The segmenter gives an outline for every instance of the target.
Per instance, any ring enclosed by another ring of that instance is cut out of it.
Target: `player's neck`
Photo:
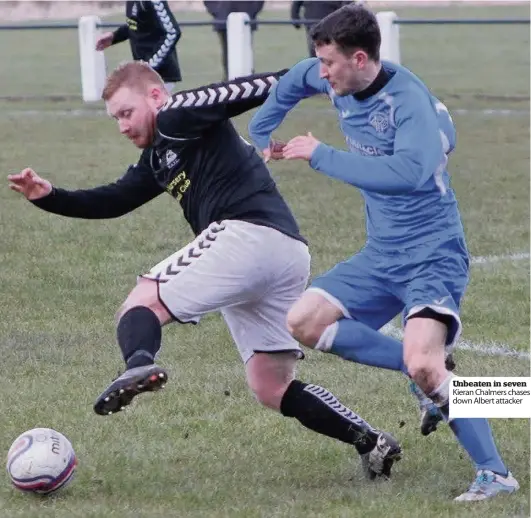
[[[354,91],[353,92],[354,94],[365,90],[374,82],[378,75],[382,67],[381,62],[374,62],[370,61],[367,65],[364,70],[360,75],[358,83]]]

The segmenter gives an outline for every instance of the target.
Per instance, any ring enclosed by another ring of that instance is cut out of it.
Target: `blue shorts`
[[[450,317],[446,346],[452,346],[458,338],[462,328],[459,313],[460,304],[469,281],[469,257],[464,238],[454,237],[447,240],[437,240],[409,249],[394,251],[384,251],[373,248],[369,243],[358,253],[349,259],[338,264],[326,273],[313,281],[308,289],[316,290],[341,309],[346,317],[355,319],[377,330],[389,322],[402,311],[404,323],[409,317],[428,307],[437,313]]]

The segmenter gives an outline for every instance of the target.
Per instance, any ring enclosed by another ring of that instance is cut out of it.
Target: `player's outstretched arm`
[[[26,168],[17,174],[8,175],[9,188],[23,195],[27,199],[31,201],[37,200],[50,194],[53,188],[51,183],[37,175],[31,168]]]
[[[447,159],[436,115],[428,99],[417,96],[396,109],[395,114],[396,131],[393,155],[377,155],[376,149],[366,150],[374,156],[364,156],[357,153],[339,150],[317,141],[312,135],[296,137],[287,143],[283,152],[285,159],[304,159],[309,161],[312,168],[329,176],[343,181],[364,190],[385,194],[402,194],[414,191],[440,170],[444,169]]]
[[[127,24],[127,23],[120,25],[112,34],[111,45],[113,45],[128,40],[130,36],[129,32],[129,28]]]
[[[278,80],[287,70],[271,73],[254,74],[229,81],[216,83],[190,90],[182,91],[173,95],[160,110],[157,117],[157,129],[162,136],[171,140],[196,139],[201,137],[203,133],[221,122],[244,113],[263,104]]]
[[[114,34],[113,32],[107,32],[100,35],[97,40],[96,43],[95,49],[98,51],[102,51],[107,48],[113,44],[113,40]]]
[[[328,82],[320,78],[319,71],[319,59],[311,58],[298,63],[282,76],[266,101],[252,118],[248,128],[250,137],[257,148],[266,153],[269,149],[272,132],[278,128],[289,111],[301,100],[320,93],[328,92]]]
[[[98,219],[115,218],[128,213],[162,193],[163,189],[155,181],[151,173],[140,165],[131,166],[123,177],[113,183],[89,189],[68,190],[55,187],[47,180],[40,177],[31,169],[27,168],[17,174],[8,176],[9,185],[11,189],[22,194],[28,200],[38,207],[48,212],[69,217],[88,219]]]

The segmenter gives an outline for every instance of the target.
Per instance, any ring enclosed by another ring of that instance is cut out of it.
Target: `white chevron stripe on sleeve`
[[[224,84],[207,86],[203,88],[175,94],[164,106],[161,110],[166,110],[170,108],[210,106],[239,100],[260,97],[266,95],[278,81],[276,77],[272,76],[268,76],[264,78],[249,79],[240,84],[237,82],[232,82]]]
[[[151,0],[156,13],[166,33],[165,39],[159,50],[151,57],[148,63],[151,67],[155,68],[161,64],[166,57],[176,41],[177,34],[170,17],[162,1],[160,0]]]
[[[228,100],[231,101],[235,100],[240,92],[240,88],[239,86],[234,84],[230,84],[229,87],[232,91],[232,92]]]

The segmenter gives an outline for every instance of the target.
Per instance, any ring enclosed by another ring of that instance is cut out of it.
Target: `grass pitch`
[[[174,201],[164,196],[122,219],[96,222],[70,220],[38,211],[7,189],[7,181],[0,190],[2,316],[0,330],[4,389],[0,404],[0,450],[7,452],[10,442],[24,430],[38,426],[54,427],[70,438],[81,462],[71,487],[51,499],[35,499],[11,489],[6,476],[0,488],[0,517],[41,518],[144,518],[381,517],[529,517],[529,420],[492,420],[499,449],[522,486],[518,495],[476,505],[455,505],[451,500],[473,480],[473,468],[445,427],[426,439],[420,436],[416,407],[400,374],[362,367],[311,351],[299,368],[299,378],[326,386],[345,403],[373,423],[397,435],[405,451],[390,483],[368,483],[361,478],[353,449],[302,429],[298,424],[257,406],[246,387],[239,358],[220,316],[209,316],[196,327],[175,325],[165,329],[161,363],[169,369],[171,380],[163,393],[141,397],[128,411],[106,419],[92,413],[93,400],[122,365],[114,337],[114,313],[140,274],[192,237]],[[402,61],[420,75],[452,111],[458,132],[458,146],[449,164],[473,255],[500,259],[472,266],[472,281],[463,306],[464,338],[476,351],[456,351],[459,375],[530,376],[528,358],[483,353],[496,351],[529,351],[529,262],[507,256],[529,251],[529,26],[401,26]],[[3,80],[0,102],[1,163],[5,175],[27,166],[63,187],[89,187],[116,179],[139,155],[102,114],[103,104],[82,105],[80,94],[76,31],[31,32],[0,32],[0,66]],[[273,163],[272,171],[311,244],[315,275],[359,249],[365,236],[361,200],[355,189],[320,176],[303,163]],[[184,28],[179,54],[185,79],[183,89],[219,79],[219,43],[210,28]],[[262,26],[255,37],[257,70],[275,70],[292,64],[305,55],[304,33],[289,27]],[[295,109],[278,134],[287,138],[308,131],[332,145],[344,147],[333,113],[325,99],[313,99]],[[529,8],[455,8],[398,10],[401,17],[529,17]],[[127,44],[108,51],[109,67],[130,56]],[[179,19],[198,19],[200,14],[179,13]],[[247,115],[236,121],[246,135]],[[286,17],[285,13],[266,13],[263,18]]]

